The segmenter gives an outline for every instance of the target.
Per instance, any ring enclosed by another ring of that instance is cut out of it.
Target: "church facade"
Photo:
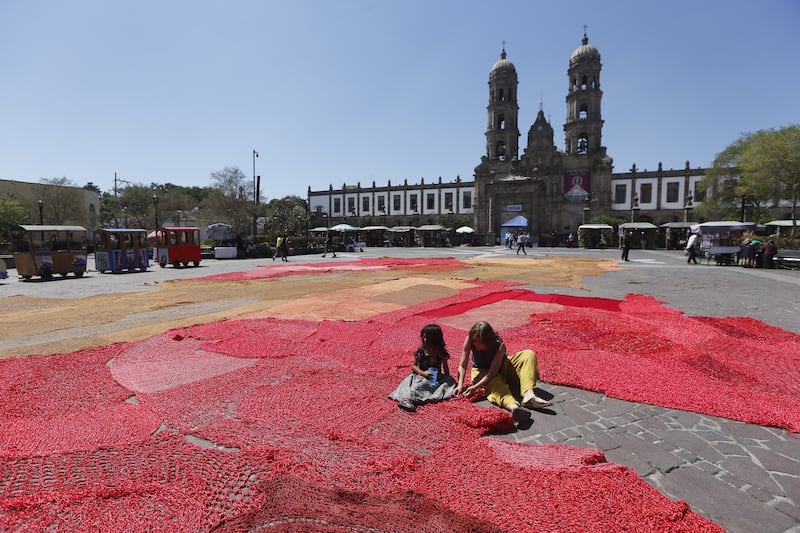
[[[538,236],[573,231],[580,225],[600,215],[659,224],[686,220],[703,196],[695,187],[705,174],[704,168],[691,169],[688,160],[684,168],[664,170],[660,162],[656,171],[640,171],[633,165],[629,171],[614,174],[613,163],[602,140],[603,126],[601,72],[601,54],[584,33],[581,44],[574,50],[569,61],[563,150],[556,146],[554,129],[541,109],[524,138],[519,126],[518,81],[516,69],[504,49],[489,73],[485,152],[474,172],[474,181],[455,180],[416,184],[380,187],[343,186],[325,191],[307,191],[313,222],[331,221],[333,225],[349,216],[350,221],[368,215],[389,224],[409,225],[430,224],[440,214],[472,215],[477,239],[486,244],[498,243],[507,231],[529,233],[536,241]],[[520,147],[520,138],[526,143]]]

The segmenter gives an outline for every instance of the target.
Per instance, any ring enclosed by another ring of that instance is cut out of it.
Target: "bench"
[[[781,268],[791,270],[796,270],[800,269],[800,250],[782,250],[774,258],[774,263],[776,268]]]

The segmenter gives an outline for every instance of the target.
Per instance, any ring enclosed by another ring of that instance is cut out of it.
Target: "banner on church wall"
[[[576,202],[584,202],[591,192],[591,180],[590,173],[565,173],[564,190],[564,197],[567,201]]]

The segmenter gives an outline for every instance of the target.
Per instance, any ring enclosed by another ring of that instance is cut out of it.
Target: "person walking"
[[[324,252],[321,257],[326,257],[328,252],[331,251],[332,253],[332,257],[336,257],[335,249],[333,247],[332,240],[330,234],[327,234],[325,240],[323,244],[324,248]]]
[[[628,262],[629,260],[629,252],[631,247],[633,235],[631,230],[626,230],[628,231],[624,232],[621,238],[622,240],[621,244],[622,250],[621,260]]]
[[[518,255],[521,249],[524,255],[528,255],[525,249],[526,248],[528,239],[526,234],[520,234],[517,238],[517,247],[516,254]]]
[[[289,240],[287,234],[283,234],[281,244],[278,246],[278,250],[280,253],[283,262],[288,262],[288,256]]]
[[[688,254],[687,264],[692,264],[690,263],[698,264],[696,259],[697,255],[698,241],[698,233],[693,232],[690,236],[687,242],[686,246],[686,250]]]

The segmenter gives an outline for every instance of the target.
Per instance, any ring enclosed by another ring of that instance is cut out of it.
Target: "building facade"
[[[93,228],[98,227],[100,211],[100,199],[97,192],[80,187],[54,185],[45,183],[34,183],[11,180],[0,180],[0,194],[13,199],[20,203],[29,214],[29,224],[37,224],[41,221],[46,224],[61,225],[79,225]]]
[[[511,228],[503,226],[512,219],[516,221],[513,232],[527,232],[536,240],[538,236],[573,231],[584,222],[600,215],[657,224],[685,221],[691,217],[691,209],[704,200],[704,194],[695,187],[705,174],[705,168],[690,168],[689,162],[681,169],[664,170],[660,162],[656,171],[641,171],[634,164],[628,172],[614,173],[612,160],[603,144],[602,133],[604,121],[602,110],[601,54],[584,33],[581,43],[571,55],[567,70],[566,115],[563,150],[556,146],[554,129],[540,107],[536,119],[528,130],[524,147],[520,150],[520,136],[517,73],[504,48],[489,74],[485,153],[474,171],[474,181],[455,180],[413,184],[362,187],[358,184],[325,191],[307,191],[313,224],[325,226],[369,216],[383,225],[418,225],[431,223],[440,214],[472,215],[477,238],[487,244],[498,243]]]

